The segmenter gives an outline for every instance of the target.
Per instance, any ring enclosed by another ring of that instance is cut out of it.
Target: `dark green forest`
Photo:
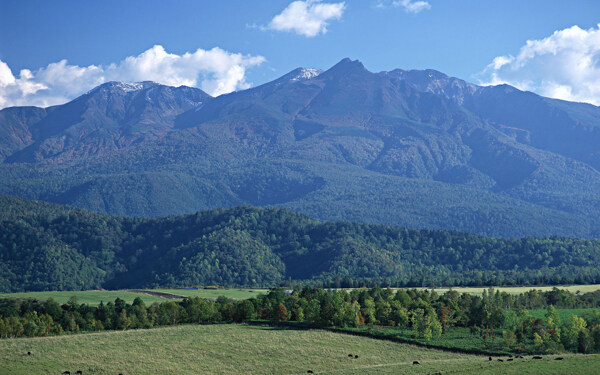
[[[276,208],[267,209],[243,206],[227,209],[204,210],[193,214],[152,219],[140,219],[109,216],[75,208],[0,195],[0,291],[67,290],[197,285],[248,286],[273,286],[295,284],[338,287],[385,286],[429,286],[579,284],[600,282],[600,241],[557,237],[504,239],[484,237],[457,231],[404,229],[390,226],[360,224],[345,222],[321,222],[288,210]]]

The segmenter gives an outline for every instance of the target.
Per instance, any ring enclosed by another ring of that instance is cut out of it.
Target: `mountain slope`
[[[52,107],[47,109],[35,107],[12,107],[0,110],[0,122],[3,126],[0,127],[0,160],[4,160],[7,157],[31,144],[33,140],[29,127],[44,118],[52,109]]]
[[[118,149],[149,140],[155,139],[165,134],[172,126],[175,116],[199,105],[211,97],[201,90],[182,86],[174,88],[150,82],[127,84],[116,82],[109,82],[97,87],[86,94],[64,105],[53,107],[49,115],[31,120],[23,128],[23,132],[27,133],[30,140],[25,147],[8,157],[7,162],[39,162],[50,158],[55,162],[106,154]],[[16,112],[13,107],[6,112]],[[7,119],[7,123],[15,122]]]
[[[596,137],[600,124],[599,107],[549,99],[504,86],[482,88],[432,70],[371,73],[360,62],[345,59],[326,71],[297,69],[276,80],[257,87],[212,98],[196,89],[166,87],[150,83],[130,84],[108,83],[69,103],[44,110],[11,108],[0,111],[0,155],[7,155],[0,167],[0,193],[75,205],[111,214],[147,217],[191,212],[202,209],[244,204],[288,207],[324,220],[349,220],[402,226],[462,230],[492,236],[557,235],[589,237],[600,236],[600,178]]]
[[[408,71],[396,70],[389,73],[403,79],[421,90],[441,95],[454,101],[487,121],[494,127],[520,142],[587,163],[597,169],[600,167],[600,155],[597,144],[600,139],[600,108],[590,104],[570,102],[542,97],[530,92],[524,92],[507,85],[479,87],[432,70],[420,71]]]

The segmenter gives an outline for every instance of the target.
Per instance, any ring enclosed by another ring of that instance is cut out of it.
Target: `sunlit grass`
[[[120,298],[130,303],[138,296],[148,305],[154,302],[163,302],[167,299],[158,296],[154,296],[123,290],[108,291],[106,290],[90,290],[86,291],[59,291],[37,292],[0,293],[0,298],[32,298],[45,300],[51,297],[59,303],[64,304],[73,296],[77,297],[79,303],[85,303],[89,305],[96,306],[102,301],[107,302]],[[197,289],[143,289],[152,292],[159,292],[172,294],[187,297],[197,297],[211,299],[215,299],[220,296],[238,300],[245,299],[268,293],[268,289],[254,288],[209,289],[199,288]],[[518,294],[526,292],[532,289],[547,291],[553,289],[552,285],[545,287],[495,287],[495,289],[512,294]],[[592,292],[600,289],[600,284],[590,285],[556,286],[559,288],[567,290],[575,293],[581,293]],[[471,287],[467,288],[453,288],[451,289],[461,293],[467,293],[476,295],[480,295],[483,291],[488,289],[488,287]],[[450,288],[436,288],[435,291],[441,294],[449,290]],[[419,289],[428,289],[426,288],[416,288]],[[399,288],[392,288],[395,290]]]
[[[86,291],[58,291],[36,292],[4,293],[0,293],[0,298],[30,298],[42,300],[46,300],[51,297],[60,304],[64,304],[73,296],[77,297],[79,303],[85,303],[91,306],[97,306],[102,300],[104,303],[120,298],[131,304],[135,298],[139,297],[148,305],[154,302],[163,302],[168,299],[158,296],[154,296],[127,290],[116,290],[112,291],[102,290],[88,290]],[[200,289],[195,290],[187,289],[143,289],[152,292],[161,292],[186,297],[198,297],[210,299],[215,299],[220,296],[238,300],[241,299],[247,299],[258,295],[267,293],[268,289]]]
[[[446,352],[385,341],[318,330],[303,330],[241,325],[183,325],[147,330],[119,331],[53,337],[0,340],[0,374],[59,374],[63,371],[73,372],[80,370],[85,374],[216,374],[306,374],[309,369],[317,373],[346,374],[394,374],[401,373],[430,374],[438,372],[484,374],[498,373],[531,374],[535,373],[556,374],[594,374],[600,363],[600,355],[567,355],[563,361],[554,361],[549,356],[540,361],[527,359],[508,362],[488,361],[487,357]],[[348,354],[360,356],[350,359]],[[412,365],[416,359],[421,365]]]
[[[215,299],[220,296],[224,296],[228,298],[239,300],[254,297],[260,294],[267,294],[269,290],[256,288],[254,289],[209,289],[200,288],[196,289],[148,289],[148,291],[156,292],[160,292],[189,297],[197,297],[209,299]]]
[[[524,293],[533,289],[545,291],[549,291],[556,287],[556,288],[569,291],[573,293],[585,293],[600,290],[600,284],[592,284],[590,285],[577,285],[555,286],[537,286],[503,287],[494,287],[495,290],[499,290],[501,292],[505,292],[509,294],[519,294]],[[449,288],[443,287],[445,288],[416,288],[419,289],[423,289],[434,290],[438,293],[444,293],[451,289],[456,291],[459,293],[465,293],[477,295],[481,295],[482,292],[489,289],[489,287],[455,287]]]
[[[109,301],[113,301],[117,298],[120,298],[131,304],[136,297],[139,297],[148,305],[154,302],[163,302],[167,300],[163,298],[141,294],[122,290],[111,291],[101,290],[88,290],[86,291],[59,291],[37,292],[7,293],[0,293],[0,298],[29,298],[43,300],[47,300],[48,298],[52,298],[59,303],[62,304],[66,303],[71,297],[75,296],[80,304],[84,303],[92,306],[96,306],[102,301],[105,303]]]

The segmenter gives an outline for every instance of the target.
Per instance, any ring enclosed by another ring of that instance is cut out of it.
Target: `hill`
[[[67,290],[194,285],[265,286],[280,285],[290,280],[320,285],[359,286],[374,283],[393,286],[468,285],[488,285],[593,283],[599,280],[600,241],[557,237],[510,239],[489,238],[456,231],[402,229],[398,227],[340,222],[320,222],[291,211],[277,208],[264,209],[245,206],[202,211],[192,214],[152,219],[137,219],[109,216],[79,209],[0,195],[0,291]]]
[[[135,84],[107,83],[66,104],[49,108],[17,107],[0,110],[0,193],[71,205],[115,215],[139,217],[153,217],[194,212],[198,210],[243,205],[289,208],[321,220],[342,220],[420,228],[461,230],[488,236],[544,236],[599,237],[600,197],[600,107],[549,99],[508,86],[480,87],[432,70],[370,73],[360,62],[345,59],[324,72],[299,68],[276,80],[254,88],[212,98],[200,90],[186,87],[174,88],[148,82]]]

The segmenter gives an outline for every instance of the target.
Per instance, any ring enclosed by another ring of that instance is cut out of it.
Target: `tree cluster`
[[[280,288],[273,289],[267,294],[240,301],[220,297],[213,301],[196,297],[177,302],[168,301],[147,306],[137,297],[131,305],[118,298],[113,302],[103,303],[96,307],[78,303],[76,298],[71,298],[67,304],[60,305],[51,299],[46,301],[7,299],[0,299],[0,337],[43,336],[87,331],[135,329],[189,323],[211,323],[256,321],[289,322],[316,327],[370,327],[377,326],[394,327],[409,330],[412,338],[428,342],[433,339],[444,340],[444,334],[458,327],[469,327],[474,334],[482,336],[486,343],[497,338],[500,345],[508,350],[523,352],[549,352],[574,351],[586,353],[600,350],[600,312],[596,310],[583,316],[571,315],[567,321],[562,322],[555,308],[600,307],[600,293],[590,293],[580,296],[560,289],[545,292],[533,290],[519,295],[512,295],[489,288],[480,296],[450,291],[440,295],[434,291],[410,289],[393,290],[380,288],[345,290],[327,290],[305,287],[289,292]],[[526,309],[547,308],[545,319],[533,319]]]

